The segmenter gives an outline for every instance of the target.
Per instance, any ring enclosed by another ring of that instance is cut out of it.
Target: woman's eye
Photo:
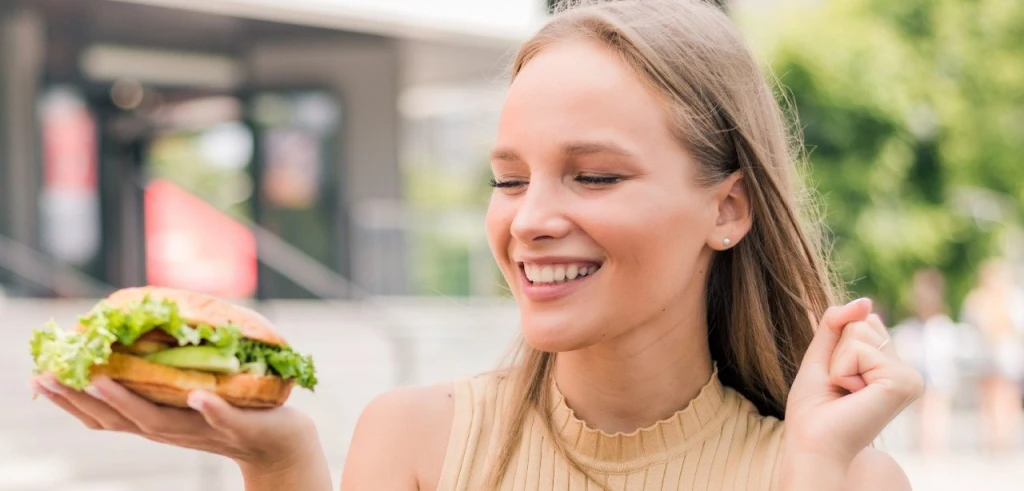
[[[590,185],[606,185],[618,183],[624,179],[620,176],[610,175],[586,175],[583,174],[575,176],[574,180],[580,183]],[[491,187],[502,189],[512,189],[521,187],[527,185],[529,181],[522,179],[513,179],[501,180],[491,179],[489,183]]]
[[[576,181],[585,184],[613,184],[621,181],[623,177],[611,175],[581,175],[576,176]]]
[[[500,180],[491,179],[489,183],[491,187],[496,188],[515,188],[526,184],[526,181],[522,180],[514,180],[516,179],[498,181]]]

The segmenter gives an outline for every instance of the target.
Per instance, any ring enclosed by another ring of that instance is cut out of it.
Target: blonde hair
[[[792,148],[786,121],[773,91],[737,28],[717,6],[692,0],[603,1],[563,2],[552,19],[519,49],[512,67],[512,79],[536,54],[554,43],[577,39],[593,40],[616,52],[638,77],[665,99],[673,133],[698,162],[700,184],[711,186],[740,171],[744,175],[754,223],[745,239],[713,259],[706,291],[708,342],[722,382],[740,392],[764,414],[783,419],[789,390],[813,333],[813,325],[840,294],[833,282],[818,231],[801,225],[819,223],[800,213],[813,211],[814,207],[801,207],[798,164],[803,161],[797,144]],[[586,473],[567,453],[549,416],[550,377],[555,355],[537,351],[520,341],[516,361],[508,373],[514,394],[504,421],[503,439],[488,479],[488,489],[497,489],[515,453],[530,413],[539,414],[550,443],[576,470]]]

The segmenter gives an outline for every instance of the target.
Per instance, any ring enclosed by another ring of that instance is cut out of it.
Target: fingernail
[[[40,394],[45,395],[46,389],[42,386],[36,381],[32,381],[30,384],[30,388],[32,392],[32,400],[34,401]]]
[[[862,297],[852,301],[847,305],[850,306],[857,306],[871,301],[868,297]]]
[[[101,392],[96,386],[91,385],[83,389],[86,393],[96,399],[101,400],[101,401],[105,399],[104,395]]]
[[[204,402],[201,397],[193,393],[189,395],[187,402],[188,406],[197,411],[203,411]]]

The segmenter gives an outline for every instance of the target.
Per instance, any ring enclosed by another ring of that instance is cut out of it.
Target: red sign
[[[76,95],[62,91],[53,91],[44,97],[41,105],[43,164],[43,174],[45,187],[50,190],[62,190],[95,193],[97,185],[97,153],[95,133],[96,125],[92,116],[84,104]]]
[[[227,298],[247,298],[255,294],[257,282],[257,261],[255,237],[247,227],[173,183],[163,180],[155,180],[148,185],[145,194],[146,264],[149,284],[187,289]]]
[[[39,107],[42,145],[43,183],[39,199],[41,241],[44,250],[59,260],[76,265],[86,265],[98,254],[101,244],[101,234],[98,186],[98,156],[95,119],[81,97],[74,91],[59,88],[49,90],[41,97]]]

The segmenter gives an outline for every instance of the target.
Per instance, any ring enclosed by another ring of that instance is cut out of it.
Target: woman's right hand
[[[304,486],[304,489],[330,489],[330,478],[313,421],[307,414],[287,406],[257,410],[237,408],[210,392],[192,391],[187,402],[195,411],[153,404],[106,377],[97,377],[85,392],[79,392],[60,384],[52,375],[44,374],[32,378],[33,389],[79,420],[90,429],[133,433],[153,441],[217,454],[233,459],[241,468],[248,484],[254,481],[264,481],[268,487],[294,481],[286,475],[320,475],[315,486]],[[247,485],[247,489],[260,489],[260,485]],[[326,476],[326,488],[321,487]]]

